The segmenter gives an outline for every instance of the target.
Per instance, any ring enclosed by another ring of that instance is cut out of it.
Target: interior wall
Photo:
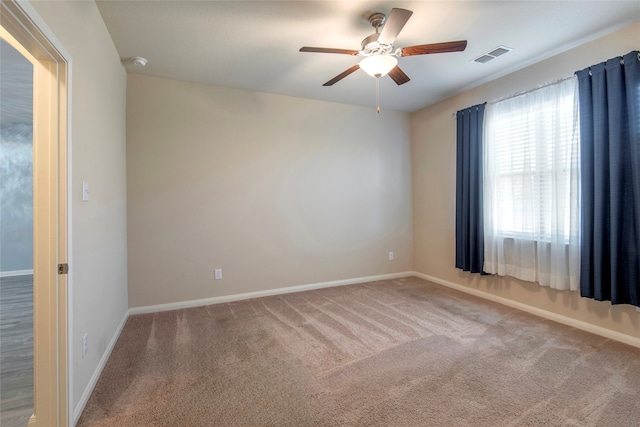
[[[33,65],[6,41],[0,39],[0,116],[0,275],[31,274],[33,269],[33,108]]]
[[[130,307],[140,307],[412,270],[413,259],[409,122],[408,114],[385,111],[377,116],[374,107],[366,108],[254,92],[195,84],[139,75],[129,74],[127,96],[127,140],[129,295]],[[213,280],[215,268],[223,269],[223,280]],[[388,261],[388,251],[394,251],[395,260]]]
[[[71,190],[69,194],[70,204],[69,230],[71,235],[69,252],[70,318],[70,340],[72,344],[70,355],[70,399],[76,409],[94,376],[101,360],[127,312],[126,181],[125,141],[126,131],[126,73],[95,3],[83,1],[32,1],[32,5],[72,57],[70,65],[70,143],[71,158],[69,174]],[[82,202],[82,180],[90,183],[90,201]],[[83,334],[88,335],[88,355],[82,359],[81,346]]]
[[[20,274],[31,274],[33,269],[33,154],[32,123],[16,123],[14,124],[2,124],[0,131],[0,193],[0,272],[11,275]]]
[[[640,22],[631,26],[521,70],[411,114],[414,227],[414,269],[429,276],[585,322],[636,338],[640,338],[640,315],[631,305],[613,306],[608,302],[600,302],[580,297],[578,292],[552,290],[538,285],[507,277],[485,276],[464,272],[455,268],[455,219],[456,123],[452,114],[461,109],[484,102],[494,100],[572,75],[576,71],[611,58],[638,49]],[[489,63],[484,65],[470,64],[469,66],[493,66]]]

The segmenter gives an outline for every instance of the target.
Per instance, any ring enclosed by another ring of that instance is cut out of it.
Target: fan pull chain
[[[376,100],[377,110],[377,114],[380,114],[380,110],[379,95],[379,78],[377,78],[375,79],[376,83]]]

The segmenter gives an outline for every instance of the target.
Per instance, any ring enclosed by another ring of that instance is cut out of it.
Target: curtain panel
[[[485,257],[484,270],[488,273],[507,275],[556,289],[578,290],[580,269],[579,215],[579,137],[577,79],[573,77],[508,99],[488,104],[485,112],[484,163],[484,221]]]
[[[483,273],[484,253],[483,218],[482,155],[483,122],[485,103],[457,111],[456,118],[457,129],[456,178],[456,262],[455,267],[473,273]]]
[[[581,222],[581,296],[599,300],[607,300],[614,304],[631,304],[640,307],[640,64],[637,50],[622,57],[617,57],[577,72],[580,104],[582,213]]]

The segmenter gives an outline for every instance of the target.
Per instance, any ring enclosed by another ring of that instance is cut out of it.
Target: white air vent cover
[[[495,48],[488,52],[481,55],[472,61],[482,64],[489,62],[496,58],[509,52],[514,49],[502,45]]]

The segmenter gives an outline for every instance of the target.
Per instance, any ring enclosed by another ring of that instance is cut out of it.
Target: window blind
[[[572,78],[512,98],[487,105],[485,120],[485,135],[483,141],[483,201],[485,252],[484,270],[489,273],[512,276],[561,289],[578,289],[579,253],[579,126],[576,79]]]

